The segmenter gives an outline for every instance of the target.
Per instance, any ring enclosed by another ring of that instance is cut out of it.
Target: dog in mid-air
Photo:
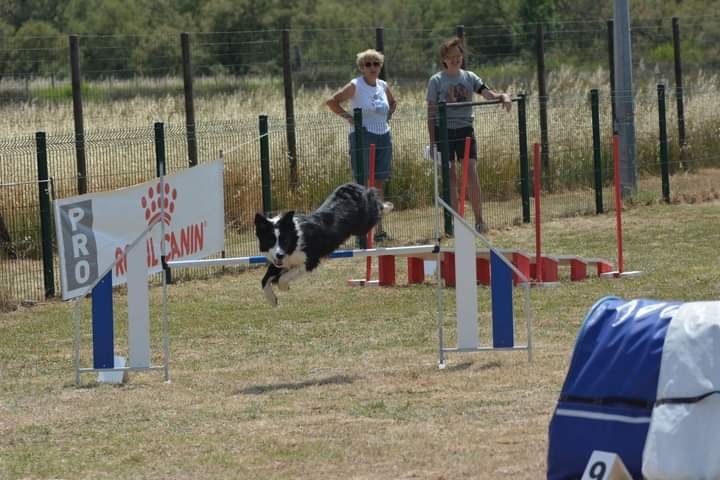
[[[376,189],[364,187],[355,183],[348,183],[340,186],[311,214],[301,214],[290,211],[271,219],[257,212],[255,218],[255,226],[261,252],[265,254],[270,263],[261,283],[265,297],[271,306],[277,306],[277,298],[271,285],[276,283],[280,290],[288,290],[289,283],[305,273],[313,270],[318,266],[321,259],[329,255],[351,236],[365,236],[379,221],[382,216],[390,212],[394,206],[390,203],[381,201]]]

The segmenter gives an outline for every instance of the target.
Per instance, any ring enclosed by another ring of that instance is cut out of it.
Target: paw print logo
[[[169,226],[175,209],[175,201],[177,197],[177,189],[171,187],[169,183],[164,182],[164,195],[161,195],[161,184],[159,183],[155,186],[149,187],[147,193],[141,197],[140,205],[144,210],[145,219],[149,225],[156,221],[162,214],[162,221]]]

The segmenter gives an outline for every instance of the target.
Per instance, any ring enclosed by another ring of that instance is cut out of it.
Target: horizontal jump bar
[[[476,348],[443,348],[442,351],[448,353],[466,353],[484,351],[506,351],[527,350],[530,348],[526,345],[514,345],[516,346],[505,347],[480,346]]]
[[[436,253],[440,251],[439,247],[435,245],[419,245],[417,246],[394,247],[367,249],[343,250],[337,250],[328,255],[328,258],[338,259],[341,258],[358,258],[384,256],[388,255],[395,256],[412,256],[418,254]],[[209,259],[185,260],[171,261],[167,262],[168,266],[172,268],[186,268],[199,267],[222,266],[230,266],[254,264],[264,264],[268,263],[268,259],[264,256],[251,256],[249,257],[240,257]]]
[[[334,252],[329,255],[329,258],[372,257],[389,255],[396,256],[411,256],[416,254],[429,253],[436,253],[440,251],[439,247],[435,245],[419,245],[417,246],[392,247],[348,250],[339,250]]]
[[[184,260],[171,261],[167,262],[168,266],[172,268],[186,268],[201,267],[224,266],[231,266],[255,264],[264,264],[268,262],[267,258],[263,256],[253,256],[249,257],[232,257],[226,258],[206,259]]]

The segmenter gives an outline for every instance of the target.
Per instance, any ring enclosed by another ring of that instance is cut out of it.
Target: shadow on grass
[[[352,384],[357,378],[345,375],[335,375],[328,378],[309,380],[293,383],[284,383],[252,386],[238,390],[234,394],[253,395],[259,395],[280,390],[298,390],[309,387],[331,385],[339,385]]]
[[[471,361],[461,363],[457,364],[452,364],[446,367],[445,371],[460,371],[465,370],[469,368],[475,364]],[[476,368],[479,370],[486,370],[498,368],[502,366],[501,362],[497,361],[490,361],[477,366]]]
[[[472,366],[474,362],[465,362],[457,364],[452,364],[448,365],[445,369],[447,371],[460,371],[465,370]]]
[[[502,367],[502,363],[499,361],[491,361],[483,364],[478,367],[478,369],[483,370],[487,370]]]

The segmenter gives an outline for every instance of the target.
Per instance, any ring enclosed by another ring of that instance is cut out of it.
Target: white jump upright
[[[532,314],[529,293],[531,284],[528,278],[509,261],[455,211],[440,198],[435,198],[439,205],[450,212],[454,218],[456,286],[455,291],[457,347],[445,347],[443,329],[444,317],[443,298],[442,293],[443,283],[438,269],[437,275],[438,303],[437,311],[439,368],[446,368],[446,352],[474,352],[496,350],[526,350],[528,354],[528,361],[532,361]],[[479,337],[476,265],[476,239],[481,240],[490,251],[491,261],[491,304],[492,334],[491,342],[482,345]],[[523,292],[527,342],[523,344],[516,344],[512,299],[513,290],[512,279],[514,273],[519,280],[519,286]],[[438,266],[441,260],[438,252]]]
[[[126,253],[128,270],[127,279],[128,321],[128,351],[130,367],[146,368],[150,367],[150,339],[149,296],[145,248],[134,248]]]
[[[438,186],[438,169],[440,164],[438,153],[434,152],[435,158],[434,167],[435,199],[436,206],[435,237],[440,239],[440,220],[447,210],[453,217],[455,245],[454,251],[455,275],[456,332],[457,347],[446,347],[444,337],[443,281],[441,277],[440,268],[436,269],[438,346],[438,365],[441,369],[446,367],[446,352],[473,352],[493,350],[526,350],[528,354],[528,361],[532,362],[532,314],[530,300],[530,280],[483,236],[464,220],[460,214],[440,198]],[[478,324],[477,273],[477,239],[490,251],[492,342],[483,346],[480,341]],[[523,293],[527,340],[525,344],[516,344],[513,311],[513,275],[515,275]],[[441,248],[436,251],[436,260],[438,268],[441,264]]]
[[[162,311],[163,361],[162,365],[151,365],[150,323],[148,272],[146,256],[146,240],[154,227],[163,222],[159,220],[152,223],[127,247],[124,257],[117,259],[100,275],[97,280],[86,288],[85,292],[74,299],[73,313],[75,328],[75,346],[74,351],[75,377],[76,385],[80,384],[82,373],[97,373],[99,383],[121,383],[126,371],[164,370],[165,381],[169,381],[169,367],[168,328],[166,310]],[[119,262],[126,262],[127,270],[127,303],[128,349],[129,365],[125,364],[125,358],[115,354],[115,317],[113,313],[112,284],[113,271]],[[92,347],[93,363],[92,367],[84,367],[80,366],[81,321],[80,304],[88,294],[92,298]],[[163,290],[167,288],[163,274]]]
[[[457,323],[457,349],[462,350],[476,350],[479,346],[479,335],[477,318],[478,310],[476,275],[475,237],[471,231],[455,217],[454,222],[455,246],[455,264],[456,286],[455,290]]]
[[[124,376],[125,371],[163,369],[167,381],[169,377],[169,344],[166,303],[167,293],[166,276],[162,275],[163,289],[162,332],[163,366],[151,365],[153,357],[151,350],[148,276],[166,270],[166,260],[203,258],[221,251],[224,246],[223,162],[219,160],[165,175],[164,158],[157,149],[159,176],[129,188],[108,192],[97,192],[54,200],[55,221],[63,300],[74,300],[75,342],[75,369],[76,383],[80,383],[80,374],[84,372],[100,372],[99,381]],[[113,313],[113,285],[127,284],[128,317],[127,366],[124,357],[115,356],[115,331],[116,319]],[[87,295],[92,295],[92,367],[80,367],[81,338],[80,304]]]

